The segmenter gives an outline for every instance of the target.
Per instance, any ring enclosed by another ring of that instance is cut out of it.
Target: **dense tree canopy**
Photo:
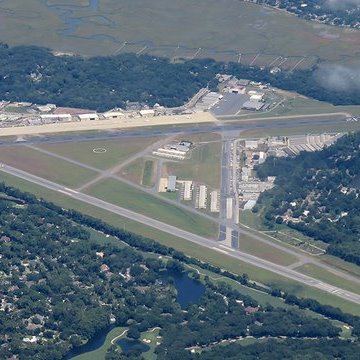
[[[285,300],[291,309],[261,306],[254,299],[235,290],[225,283],[215,284],[206,279],[204,283],[206,290],[199,302],[182,309],[176,301],[176,292],[171,279],[158,281],[160,273],[164,268],[182,271],[184,262],[190,262],[202,267],[206,265],[175,251],[148,240],[112,227],[98,220],[72,211],[68,211],[0,183],[0,229],[1,277],[6,280],[0,284],[1,306],[5,307],[0,313],[0,325],[3,330],[0,335],[0,345],[5,358],[18,354],[19,359],[62,359],[69,348],[78,346],[92,337],[99,331],[107,328],[111,313],[116,320],[116,325],[129,328],[129,337],[138,338],[140,333],[159,326],[161,341],[156,350],[157,359],[200,359],[217,354],[218,346],[222,341],[251,336],[255,338],[268,337],[274,339],[274,355],[279,344],[278,355],[286,350],[281,345],[293,338],[301,339],[310,352],[324,354],[333,359],[336,347],[340,352],[344,343],[338,340],[341,329],[327,319],[311,316],[302,309],[325,313],[318,303],[288,295]],[[358,332],[359,319],[330,307],[326,315],[354,326],[354,337]],[[141,354],[132,352],[121,353],[112,346],[107,355],[107,359],[141,359]],[[173,259],[165,263],[153,257],[154,253],[172,255]],[[109,241],[97,241],[93,236],[94,232],[113,236]],[[199,347],[207,350],[200,355],[192,354],[188,349],[192,347]],[[251,285],[245,275],[236,279],[243,283]],[[297,355],[297,349],[291,347],[286,353]],[[232,345],[224,348],[231,359]],[[241,350],[252,356],[252,347]],[[348,344],[356,352],[357,344]],[[266,356],[268,348],[264,347],[262,351]],[[152,250],[152,256],[147,256],[146,252]],[[220,273],[220,268],[209,268]],[[314,342],[310,337],[318,339],[315,347]],[[123,244],[131,244],[134,248]]]
[[[343,137],[334,145],[317,152],[303,152],[295,158],[270,158],[256,169],[259,177],[276,176],[275,187],[261,196],[258,202],[266,207],[265,218],[273,222],[280,218],[285,221],[287,225],[298,230],[311,237],[329,243],[328,253],[360,265],[360,221],[359,216],[360,202],[359,198],[360,190],[359,186],[360,174],[360,133],[354,133]]]
[[[253,2],[270,6],[285,10],[307,20],[314,20],[333,25],[342,26],[346,26],[358,28],[360,27],[360,3],[355,0],[309,0],[305,2],[297,0],[253,0]]]
[[[39,104],[51,102],[59,106],[84,108],[104,111],[116,107],[125,107],[127,101],[138,102],[152,106],[157,103],[167,107],[181,106],[200,89],[207,86],[214,88],[217,84],[215,77],[217,73],[227,73],[243,78],[269,83],[276,87],[297,92],[316,99],[338,104],[360,104],[360,92],[359,88],[346,92],[338,92],[333,89],[325,89],[314,80],[313,73],[316,69],[289,73],[283,72],[273,75],[267,70],[234,63],[227,64],[208,59],[172,62],[166,59],[147,55],[141,56],[130,54],[107,57],[96,57],[87,59],[74,56],[55,56],[48,50],[43,48],[27,46],[9,47],[3,44],[0,48],[0,99],[11,101],[28,101]]]

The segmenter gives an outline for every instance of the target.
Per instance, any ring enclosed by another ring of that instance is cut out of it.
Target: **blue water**
[[[174,279],[174,285],[177,291],[177,296],[176,300],[180,305],[182,310],[192,304],[198,304],[205,291],[205,286],[200,282],[190,278],[186,272],[180,272],[164,271],[159,274],[161,279],[166,282],[170,279]],[[99,348],[104,344],[107,333],[114,327],[113,325],[106,328],[98,334],[86,344],[70,351],[65,359],[70,360],[76,356],[80,355],[87,352],[93,351]],[[137,348],[144,353],[149,350],[148,346],[139,341],[131,340],[131,339],[124,338],[117,341],[117,342],[124,352]],[[148,347],[148,350],[141,350],[138,346]]]
[[[151,349],[150,348],[148,345],[138,340],[131,339],[127,338],[121,338],[123,339],[119,339],[116,343],[120,346],[122,350],[125,354],[132,351],[133,350],[138,350],[142,353],[146,352]]]
[[[185,308],[191,304],[198,304],[205,291],[205,286],[200,282],[193,279],[189,277],[187,273],[183,273],[166,271],[161,274],[162,279],[167,279],[170,277],[174,279],[174,285],[177,291],[177,296],[176,301],[180,304],[181,308]]]
[[[81,354],[93,351],[101,347],[104,343],[107,335],[114,327],[114,325],[111,325],[106,328],[97,334],[89,341],[86,344],[76,348],[72,349],[67,355],[65,359],[69,360]]]
[[[57,30],[58,34],[62,36],[70,36],[75,33],[78,27],[79,27],[83,20],[74,17],[74,9],[83,9],[85,6],[75,5],[65,5],[61,4],[60,0],[58,5],[49,5],[46,0],[43,0],[44,3],[49,10],[57,14],[64,23],[65,24],[65,28]],[[91,11],[96,12],[99,10],[100,0],[89,0],[89,5],[87,6]],[[110,22],[110,19],[104,18],[106,20]]]

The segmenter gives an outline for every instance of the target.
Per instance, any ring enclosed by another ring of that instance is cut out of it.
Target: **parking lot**
[[[234,93],[226,93],[220,101],[210,109],[210,111],[213,115],[218,116],[236,115],[241,109],[242,108],[244,103],[248,101],[249,101],[250,97],[249,95]]]

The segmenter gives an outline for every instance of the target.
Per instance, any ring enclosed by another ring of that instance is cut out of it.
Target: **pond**
[[[173,283],[177,291],[177,296],[176,300],[183,309],[192,304],[198,304],[205,291],[205,286],[200,282],[189,277],[188,273],[184,272],[163,271],[159,274],[161,281],[166,281],[173,280]],[[109,326],[99,333],[86,344],[72,350],[68,354],[66,358],[68,360],[72,359],[77,356],[88,352],[96,350],[104,344],[106,337],[110,330],[114,328],[114,326]],[[138,349],[142,352],[148,351],[149,347],[144,343],[134,340],[124,338],[117,341],[118,344],[125,352],[134,349]],[[140,345],[147,348],[147,350],[142,350],[138,347]]]
[[[161,278],[165,280],[172,278],[174,281],[174,285],[177,291],[177,296],[176,300],[180,305],[183,309],[192,304],[198,304],[205,291],[205,286],[199,281],[193,279],[189,277],[188,273],[184,272],[165,271],[161,273]]]
[[[65,359],[68,360],[72,359],[75,357],[84,353],[90,352],[96,350],[101,347],[104,343],[107,335],[114,327],[114,325],[112,325],[107,327],[100,332],[96,334],[93,338],[84,345],[81,346],[73,349],[68,353]]]
[[[127,338],[120,338],[116,343],[121,347],[122,351],[126,354],[132,351],[136,350],[142,353],[149,351],[151,347],[142,342],[141,341]]]

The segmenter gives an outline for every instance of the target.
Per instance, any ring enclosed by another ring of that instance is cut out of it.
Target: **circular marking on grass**
[[[94,148],[93,151],[93,153],[100,154],[106,153],[107,151],[107,149],[103,148]]]

